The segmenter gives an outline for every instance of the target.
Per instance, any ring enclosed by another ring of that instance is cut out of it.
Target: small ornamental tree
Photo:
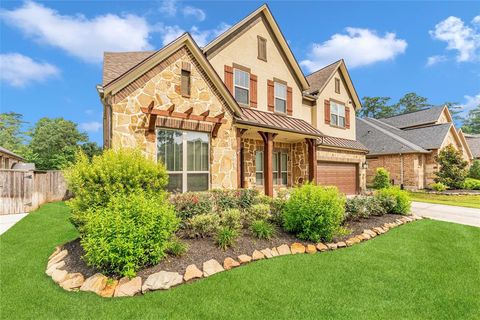
[[[461,152],[457,150],[450,144],[442,149],[439,154],[435,158],[436,162],[439,164],[440,168],[436,175],[435,182],[444,184],[453,189],[461,189],[467,176],[467,168],[468,162],[463,159]]]
[[[469,170],[469,172],[468,176],[471,178],[476,179],[480,179],[480,160],[475,160]]]
[[[376,169],[376,173],[373,179],[373,185],[374,189],[381,189],[390,187],[390,177],[389,173],[385,168],[381,167]]]

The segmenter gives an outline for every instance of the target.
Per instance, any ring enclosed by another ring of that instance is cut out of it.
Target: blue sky
[[[87,131],[91,139],[101,144],[102,136],[101,124],[102,109],[95,87],[102,79],[102,51],[126,51],[158,49],[185,31],[190,31],[201,46],[260,6],[263,2],[209,1],[205,2],[173,1],[41,1],[2,1],[0,5],[0,112],[14,111],[22,114],[31,125],[41,117],[62,117],[77,122],[82,130]],[[390,96],[394,102],[404,94],[412,91],[429,98],[431,103],[440,104],[447,101],[460,103],[465,113],[480,102],[480,2],[304,2],[270,1],[269,6],[306,74],[340,58],[345,59],[359,96]]]

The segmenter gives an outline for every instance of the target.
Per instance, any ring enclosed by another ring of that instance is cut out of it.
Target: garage
[[[351,163],[328,162],[319,161],[317,164],[317,183],[320,185],[332,185],[337,186],[340,191],[348,195],[352,194],[356,194],[358,189],[357,168],[357,163]]]

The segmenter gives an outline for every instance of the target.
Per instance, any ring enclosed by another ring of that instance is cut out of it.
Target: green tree
[[[468,174],[470,178],[476,179],[480,180],[480,160],[474,160],[474,161],[469,170],[469,174]]]
[[[452,144],[450,144],[442,149],[439,154],[435,158],[436,162],[439,164],[440,168],[436,175],[435,182],[442,183],[447,186],[453,189],[459,189],[463,188],[463,184],[467,176],[467,168],[468,162],[463,159],[462,153],[454,148]]]
[[[81,148],[82,150],[89,159],[92,159],[94,155],[95,156],[102,154],[103,151],[101,147],[95,142],[87,142],[83,144],[82,143]]]
[[[85,132],[80,132],[77,128],[77,124],[71,121],[60,118],[45,118],[40,119],[31,130],[29,134],[31,138],[26,156],[28,160],[35,163],[37,168],[42,169],[59,169],[63,168],[68,164],[74,161],[75,157],[75,153],[80,144],[87,141],[87,136]]]
[[[376,171],[375,175],[373,179],[373,185],[374,189],[381,189],[390,187],[390,175],[388,171],[384,168],[380,167],[376,169]]]
[[[398,102],[395,106],[396,111],[397,109],[397,114],[399,114],[417,111],[422,109],[433,106],[429,103],[427,98],[420,96],[413,92],[409,93],[405,94]]]
[[[388,117],[394,115],[394,110],[393,106],[387,104],[391,98],[389,97],[369,97],[367,96],[362,99],[363,100],[362,107],[359,111],[358,116],[361,117],[382,118]]]
[[[21,126],[26,123],[23,119],[23,117],[21,114],[13,112],[9,112],[5,113],[0,113],[0,146],[10,150],[21,155],[25,155],[25,145],[26,137],[25,132],[21,131]]]
[[[480,104],[476,106],[476,107],[469,111],[468,115],[464,122],[462,127],[462,131],[465,133],[474,134],[480,134]]]

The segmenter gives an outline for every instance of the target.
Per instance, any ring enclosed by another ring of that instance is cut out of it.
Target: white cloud
[[[21,7],[11,10],[0,10],[0,17],[9,24],[18,28],[25,34],[37,41],[62,49],[71,55],[88,62],[102,62],[103,51],[123,51],[146,50],[152,48],[149,39],[150,28],[144,18],[130,14],[120,16],[112,14],[101,15],[90,19],[82,15],[62,15],[57,11],[31,1],[27,1]]]
[[[93,122],[85,122],[80,124],[80,128],[88,132],[98,132],[102,127],[102,123],[95,121],[91,121]]]
[[[220,23],[215,29],[203,30],[203,31],[194,26],[191,28],[190,32],[197,43],[200,47],[204,46],[210,42],[210,41],[216,37],[221,34],[229,28],[231,26],[225,23]]]
[[[89,115],[93,115],[94,114],[94,110],[90,109],[86,109],[85,111],[84,109],[85,114]]]
[[[479,58],[478,50],[480,47],[480,32],[477,32],[475,29],[468,26],[458,17],[450,16],[436,25],[434,30],[429,31],[430,35],[437,40],[443,41],[447,43],[447,50],[453,50],[457,52],[456,59],[459,62],[473,61]],[[472,24],[479,23],[480,21],[480,16],[478,16],[473,19]]]
[[[426,65],[427,67],[432,66],[438,63],[443,62],[447,60],[446,56],[440,55],[435,55],[427,58],[427,61]]]
[[[461,106],[463,111],[466,113],[477,106],[480,105],[480,94],[479,92],[476,96],[464,95],[465,101]]]
[[[58,68],[48,63],[35,61],[29,57],[18,53],[8,53],[6,54],[0,54],[0,80],[12,86],[19,87],[23,87],[32,82],[43,82],[49,78],[54,77],[60,74],[60,72]]]
[[[165,14],[168,16],[172,17],[176,15],[177,9],[177,5],[176,0],[164,0],[161,5],[159,9],[160,12]]]
[[[159,24],[155,27],[155,31],[159,32],[161,33],[162,43],[164,46],[168,44],[177,38],[185,32],[185,30],[177,25],[172,25],[174,26]]]
[[[185,17],[193,16],[191,17],[193,17],[199,21],[204,21],[206,18],[206,14],[202,9],[190,6],[187,6],[182,9],[182,12]]]
[[[395,33],[387,33],[383,36],[377,34],[374,30],[348,27],[345,34],[335,34],[328,40],[320,44],[314,43],[307,55],[307,59],[301,61],[301,65],[305,67],[310,71],[314,71],[342,58],[346,60],[348,66],[353,68],[368,65],[382,61],[393,60],[396,56],[405,52],[407,45],[405,40],[397,38]]]

